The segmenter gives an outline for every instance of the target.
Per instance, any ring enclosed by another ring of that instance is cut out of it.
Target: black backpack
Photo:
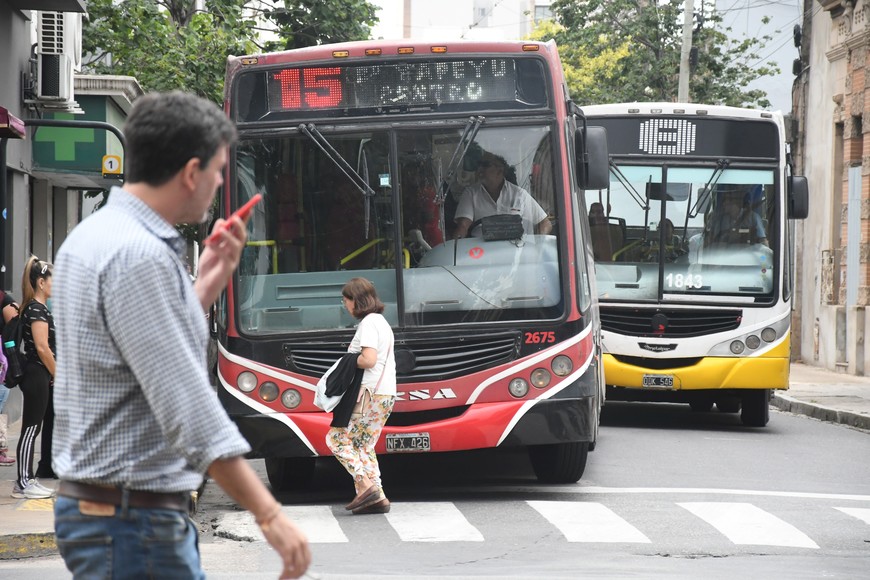
[[[23,338],[24,322],[19,309],[19,314],[8,321],[3,327],[2,334],[3,350],[7,360],[8,368],[4,384],[7,388],[11,388],[19,386],[24,376],[27,362],[23,349]]]

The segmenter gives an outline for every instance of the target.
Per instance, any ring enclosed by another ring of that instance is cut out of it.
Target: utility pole
[[[694,8],[694,4],[693,0],[685,0],[684,7],[684,21],[683,26],[681,52],[678,88],[678,101],[684,103],[689,102],[690,51],[691,51],[693,26]]]

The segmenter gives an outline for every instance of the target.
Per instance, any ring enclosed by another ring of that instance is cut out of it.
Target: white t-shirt
[[[383,315],[376,313],[371,313],[364,317],[360,322],[347,352],[361,352],[364,347],[376,348],[377,356],[377,361],[373,368],[365,369],[362,380],[362,385],[377,389],[374,394],[396,396],[396,366],[393,346],[394,338],[392,328]]]
[[[547,214],[528,192],[509,181],[505,181],[497,202],[493,201],[492,197],[485,189],[481,182],[466,189],[458,204],[455,214],[455,219],[464,218],[474,221],[493,215],[521,215],[525,234],[534,234],[536,225],[546,218]]]

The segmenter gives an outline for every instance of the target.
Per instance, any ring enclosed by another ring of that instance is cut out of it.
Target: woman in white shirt
[[[345,508],[355,514],[374,513],[388,513],[391,504],[384,494],[375,450],[375,446],[394,405],[396,396],[396,369],[393,349],[394,339],[392,328],[383,315],[384,305],[379,299],[372,282],[363,278],[352,278],[342,289],[344,304],[351,315],[360,320],[356,333],[347,351],[360,354],[356,365],[364,371],[356,405],[347,428],[331,427],[327,435],[326,443],[338,460],[353,477],[357,496]]]

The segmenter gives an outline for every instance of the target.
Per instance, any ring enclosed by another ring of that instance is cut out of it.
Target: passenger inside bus
[[[593,248],[593,256],[596,261],[612,261],[612,257],[614,249],[610,237],[608,219],[604,212],[603,204],[599,202],[593,202],[590,206],[588,215],[590,227],[590,232]]]
[[[402,180],[403,222],[405,235],[426,249],[435,246],[444,242],[444,235],[439,226],[439,209],[435,200],[436,192],[433,182],[426,175],[424,164],[416,161],[412,161],[405,164],[402,171]]]
[[[664,243],[664,257],[667,262],[673,262],[681,255],[685,253],[682,243],[682,239],[675,234],[675,227],[672,221],[668,218],[664,218],[660,223],[658,230],[652,234],[648,261],[658,261],[658,251],[660,243]]]
[[[719,192],[719,198],[709,225],[708,245],[754,244],[758,243],[768,245],[768,241],[763,222],[759,214],[754,211],[751,203],[752,193],[756,186],[751,186],[747,188],[743,187]]]
[[[603,224],[607,224],[608,222],[607,217],[604,212],[604,208],[602,202],[594,202],[590,205],[589,212],[589,221],[590,225]]]
[[[466,189],[459,202],[454,219],[457,225],[453,237],[462,238],[477,232],[469,232],[470,226],[476,221],[488,216],[499,214],[518,215],[522,216],[523,228],[526,234],[549,234],[553,227],[546,213],[527,191],[504,178],[511,168],[504,158],[489,152],[483,152],[477,170],[478,183]]]

